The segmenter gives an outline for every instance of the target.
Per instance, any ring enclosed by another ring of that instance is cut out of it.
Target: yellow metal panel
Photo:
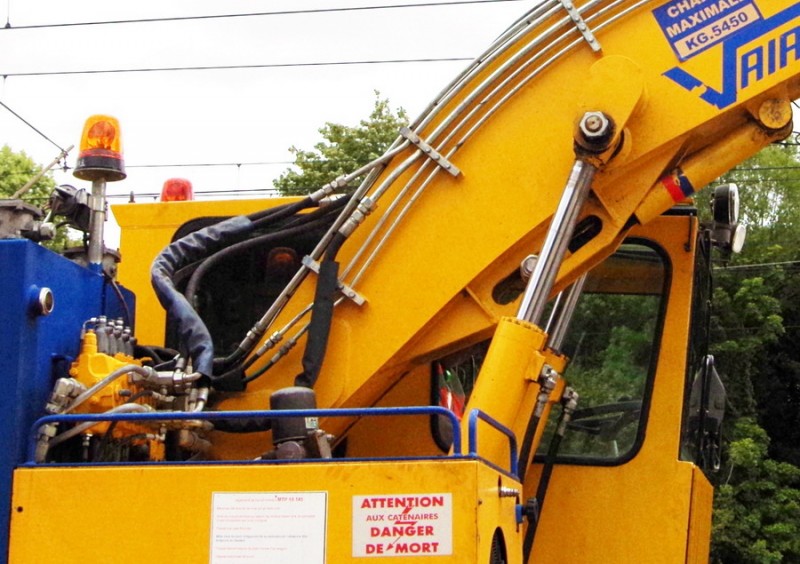
[[[443,454],[441,448],[435,444],[432,433],[432,417],[428,415],[410,417],[406,416],[392,416],[379,418],[361,418],[347,432],[346,452],[348,457],[413,456],[434,456]],[[431,368],[429,363],[418,367],[402,378],[375,406],[380,407],[411,406],[431,405]],[[387,435],[392,437],[387,441]]]
[[[689,525],[689,543],[687,549],[687,563],[694,564],[706,564],[709,559],[711,532],[713,497],[713,488],[707,478],[699,468],[694,468],[693,476],[691,502],[691,509]]]
[[[697,486],[696,467],[692,464],[678,460],[683,396],[685,381],[687,337],[690,311],[693,255],[691,234],[696,232],[695,217],[661,217],[644,227],[633,230],[631,235],[649,238],[658,233],[660,246],[668,253],[672,276],[663,333],[643,445],[634,458],[625,464],[608,467],[559,464],[554,470],[534,545],[532,560],[553,563],[568,562],[638,564],[642,562],[670,564],[686,561],[688,544],[698,555],[703,549],[701,536],[707,533],[710,500],[695,492]],[[690,515],[695,526],[697,538],[690,542]],[[541,468],[537,465],[528,478],[537,482]],[[565,529],[570,531],[568,543],[559,533]]]
[[[692,464],[674,461],[670,464],[647,460],[641,456],[621,467],[598,467],[558,466],[554,471],[533,549],[531,562],[598,564],[675,564],[684,562],[686,550],[686,531],[690,507],[688,494],[692,484]]]
[[[532,410],[530,406],[524,411],[525,400],[531,401],[539,390],[536,381],[544,363],[544,356],[539,352],[544,344],[546,336],[537,326],[512,318],[505,317],[501,319],[489,349],[478,379],[467,404],[467,413],[477,408],[489,414],[496,420],[516,433],[516,437],[522,437],[527,417],[519,412],[530,413]],[[498,438],[499,434],[481,451],[487,459],[501,466],[509,456],[508,442]],[[462,434],[467,437],[468,429],[468,419],[462,420]]]
[[[496,527],[501,527],[511,548],[521,544],[515,520],[515,497],[499,497],[498,486],[519,487],[516,483],[475,460],[447,460],[275,465],[186,466],[77,468],[26,468],[15,470],[11,532],[10,563],[57,562],[61,563],[116,562],[209,562],[211,548],[216,541],[215,562],[226,562],[219,550],[222,542],[240,542],[240,555],[247,548],[262,558],[249,560],[288,563],[286,559],[264,559],[265,548],[257,548],[258,527],[244,520],[271,519],[274,525],[262,535],[309,535],[309,539],[300,541],[275,538],[263,542],[275,549],[283,543],[291,548],[315,539],[314,528],[304,533],[291,523],[301,517],[312,523],[323,517],[324,523],[325,563],[334,564],[379,557],[381,563],[416,561],[454,562],[489,562],[490,543]],[[276,500],[277,508],[264,508],[255,516],[246,513],[253,508],[246,500],[234,508],[240,515],[221,514],[223,508],[215,504],[214,494],[281,492],[288,498],[306,495],[321,501],[321,507],[302,515]],[[365,499],[398,509],[373,512],[386,515],[380,522],[366,522]],[[384,500],[409,497],[419,499],[418,505],[405,512],[402,505]],[[443,505],[425,506],[422,497],[443,496]],[[416,522],[398,536],[393,521]],[[516,553],[508,562],[518,564],[521,557]],[[401,551],[403,556],[385,556],[394,550]],[[441,532],[449,530],[447,519],[452,519],[449,537]],[[439,554],[452,542],[450,554]],[[356,558],[358,552],[371,552]],[[305,559],[305,563],[323,562]]]

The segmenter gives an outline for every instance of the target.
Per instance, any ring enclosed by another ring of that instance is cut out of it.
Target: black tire
[[[493,537],[490,555],[490,564],[507,564],[506,548],[502,532],[499,528],[495,532]]]

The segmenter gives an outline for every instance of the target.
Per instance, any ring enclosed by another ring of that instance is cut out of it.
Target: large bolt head
[[[594,139],[606,135],[609,127],[610,127],[610,121],[602,112],[592,111],[584,114],[580,121],[579,127],[583,135],[589,139]]]
[[[575,141],[577,146],[585,152],[592,154],[599,154],[607,150],[610,146],[615,134],[615,125],[612,119],[602,112],[598,111],[590,111],[583,114],[580,119],[575,134]]]

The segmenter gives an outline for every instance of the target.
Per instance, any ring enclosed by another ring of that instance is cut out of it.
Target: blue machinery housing
[[[25,239],[0,240],[0,370],[3,392],[0,396],[0,416],[4,431],[0,456],[0,560],[7,558],[13,468],[24,462],[29,432],[36,419],[42,416],[55,376],[66,375],[70,363],[78,356],[82,324],[88,319],[102,315],[112,318],[124,317],[134,310],[134,299],[130,291],[120,290],[126,305],[104,275],[81,266]],[[52,311],[46,315],[38,303],[43,289],[52,299]]]

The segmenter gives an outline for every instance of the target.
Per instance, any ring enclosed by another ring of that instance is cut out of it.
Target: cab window
[[[573,317],[563,351],[570,359],[565,375],[568,384],[580,394],[579,404],[558,451],[558,460],[564,462],[611,464],[621,463],[633,457],[643,439],[649,393],[656,364],[667,279],[667,268],[661,254],[654,248],[642,242],[624,244],[617,252],[590,273]],[[547,452],[550,432],[540,443],[539,453]],[[555,412],[550,418],[551,433],[557,417]]]
[[[649,394],[655,369],[668,281],[668,270],[663,253],[646,241],[633,240],[622,245],[618,251],[589,273],[562,350],[570,359],[564,378],[580,395],[579,407],[559,448],[558,461],[582,464],[620,464],[633,457],[643,440]],[[449,408],[461,416],[489,344],[484,342],[432,363],[432,399],[434,404]],[[449,449],[452,432],[446,419],[434,416],[432,424],[434,438],[443,450]],[[538,451],[541,456],[546,452],[558,417],[555,412],[550,418]]]

